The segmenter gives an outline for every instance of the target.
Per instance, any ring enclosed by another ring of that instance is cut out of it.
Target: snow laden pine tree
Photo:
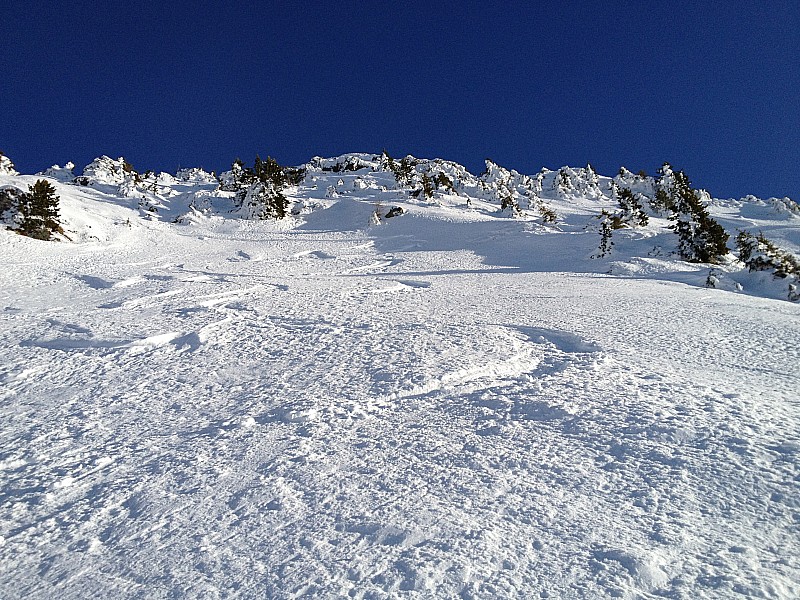
[[[237,193],[237,198],[249,219],[284,219],[288,213],[289,201],[282,191],[289,185],[290,177],[285,168],[280,166],[273,158],[269,157],[265,161],[256,155],[255,164],[253,170],[241,169],[242,178],[253,182]]]
[[[678,250],[681,258],[690,262],[701,263],[716,263],[730,251],[726,245],[729,237],[721,225],[710,216],[698,193],[692,188],[689,180],[683,171],[672,172],[672,192],[670,200],[673,206],[669,219],[675,222],[670,228],[679,236],[679,243]]]
[[[20,224],[17,231],[22,234],[39,240],[50,240],[53,233],[62,231],[59,221],[59,198],[54,187],[47,180],[41,179],[34,184],[29,186],[29,191],[19,197],[18,209],[20,218]]]
[[[649,219],[640,200],[640,194],[635,194],[628,188],[617,188],[615,185],[612,189],[615,191],[618,203],[621,210],[619,217],[623,223],[633,227],[637,226],[644,227],[649,223]]]
[[[800,277],[800,260],[788,252],[778,247],[761,233],[755,235],[742,231],[736,236],[736,243],[739,254],[739,260],[743,262],[750,272],[755,271],[765,271],[772,270],[776,278],[786,278],[791,276]]]

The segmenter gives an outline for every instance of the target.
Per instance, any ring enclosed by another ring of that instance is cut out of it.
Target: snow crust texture
[[[468,210],[458,193],[426,203],[407,198],[379,174],[327,171],[324,158],[291,197],[298,211],[287,220],[255,222],[218,216],[230,198],[200,169],[127,187],[124,160],[99,162],[85,187],[56,181],[71,242],[39,242],[5,231],[0,233],[0,592],[2,598],[703,598],[800,596],[800,409],[800,306],[772,298],[732,265],[717,267],[731,290],[705,288],[709,268],[669,258],[667,236],[652,228],[617,244],[617,254],[602,262],[588,260],[597,243],[583,228],[605,196],[593,193],[591,173],[572,170],[579,193],[547,194],[561,218],[559,226],[500,214],[476,193]],[[759,199],[710,203],[716,217],[731,224],[746,219],[796,251],[798,216]],[[26,187],[36,177],[5,175],[0,183]],[[635,251],[645,245],[665,248],[659,257]],[[405,213],[387,220],[384,213],[395,204]],[[733,283],[754,286],[744,295]]]

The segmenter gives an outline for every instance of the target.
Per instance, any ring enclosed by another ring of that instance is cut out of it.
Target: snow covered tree
[[[668,213],[674,209],[674,203],[673,201],[665,190],[660,188],[656,190],[654,197],[650,201],[651,208],[657,213],[662,214]]]
[[[20,197],[18,208],[21,220],[18,231],[24,235],[41,240],[50,240],[53,233],[61,231],[61,227],[58,221],[59,217],[59,198],[54,187],[48,181],[41,179],[29,187],[29,191]]]
[[[269,218],[282,219],[288,215],[289,201],[282,191],[296,179],[296,173],[288,174],[287,169],[278,164],[271,156],[264,160],[256,156],[253,170],[246,167],[239,160],[238,169],[235,161],[232,171],[236,170],[236,181],[239,188],[236,196],[247,217],[254,219],[265,219]]]
[[[414,164],[410,158],[407,156],[400,160],[400,162],[395,164],[394,174],[397,182],[401,187],[406,187],[411,184],[411,180],[414,173]]]
[[[253,170],[246,167],[243,161],[237,157],[233,162],[231,166],[231,170],[223,173],[220,177],[220,190],[225,191],[238,192],[245,189],[254,183],[255,177]]]
[[[650,201],[650,205],[654,212],[661,214],[669,214],[675,210],[676,201],[675,198],[675,175],[670,164],[666,161],[658,171],[658,177],[656,181],[656,190],[654,196]]]
[[[423,174],[421,178],[421,185],[423,193],[427,199],[433,198],[435,191],[434,183],[432,179],[427,174]]]
[[[11,215],[15,214],[18,209],[20,204],[20,200],[25,193],[14,187],[9,187],[11,186],[0,189],[0,221],[4,218],[7,212]]]
[[[558,171],[553,181],[553,189],[559,193],[563,194],[574,189],[568,171],[568,167],[561,167]]]
[[[587,182],[593,185],[597,185],[599,178],[597,173],[590,163],[587,163],[587,166],[585,170],[586,178]]]
[[[775,278],[785,278],[789,276],[800,276],[800,260],[791,254],[778,247],[761,233],[755,235],[742,231],[736,236],[736,243],[739,253],[739,260],[745,264],[749,271],[760,271],[773,270]]]
[[[244,193],[241,198],[242,206],[249,218],[262,220],[270,218],[281,219],[287,217],[289,201],[279,188],[268,182],[257,182],[249,187]]]
[[[649,220],[640,201],[640,194],[635,194],[628,188],[617,188],[615,187],[613,191],[616,197],[621,210],[620,218],[623,223],[632,226],[639,226],[643,227],[648,224]]]
[[[511,216],[517,217],[521,214],[521,210],[519,205],[516,200],[512,191],[508,190],[501,194],[501,211],[510,211]]]
[[[729,252],[726,244],[729,238],[723,227],[710,216],[697,191],[692,189],[690,181],[683,171],[670,172],[672,193],[670,199],[673,206],[669,219],[675,222],[670,228],[679,236],[679,252],[682,258],[690,262],[705,263],[715,263]],[[668,188],[664,187],[665,193]]]
[[[438,171],[433,180],[433,181],[437,189],[441,189],[450,190],[453,195],[457,193],[453,182],[444,172]]]

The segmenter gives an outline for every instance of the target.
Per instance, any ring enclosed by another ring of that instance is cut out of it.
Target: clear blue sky
[[[358,151],[448,158],[479,172],[486,157],[523,172],[591,162],[601,174],[614,174],[620,165],[652,173],[666,160],[685,170],[694,183],[721,197],[754,195],[800,197],[800,5],[799,1],[657,2],[403,2],[399,3],[271,2],[232,3],[124,1],[59,3],[6,0],[0,18],[3,60],[0,72],[0,148],[28,174],[71,159],[80,168],[97,155],[124,156],[139,169],[174,170],[181,165],[223,170],[238,156],[250,163],[257,152],[286,164],[300,164],[313,156]]]

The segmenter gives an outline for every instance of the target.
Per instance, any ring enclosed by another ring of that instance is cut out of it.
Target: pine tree
[[[671,227],[679,237],[679,251],[682,258],[690,262],[707,263],[716,263],[720,258],[728,253],[727,243],[729,236],[721,225],[711,217],[696,191],[692,189],[689,179],[682,171],[674,172],[674,212],[669,218],[675,222]]]
[[[18,206],[21,222],[18,231],[24,235],[43,240],[50,240],[53,233],[62,230],[59,221],[59,198],[54,187],[45,180],[41,179],[29,187],[29,191],[20,197]]]
[[[614,244],[612,238],[614,226],[612,215],[605,210],[602,210],[601,214],[598,218],[600,219],[600,227],[599,231],[601,238],[597,254],[592,256],[592,258],[601,258],[611,253],[611,250]]]
[[[644,227],[649,223],[649,219],[641,203],[635,194],[628,188],[619,188],[614,190],[620,207],[622,211],[620,218],[623,223],[634,226],[639,226]]]
[[[651,208],[656,212],[661,214],[670,212],[670,211],[674,210],[674,203],[666,191],[666,190],[659,188],[655,193],[654,197],[650,201]]]
[[[675,175],[670,164],[666,161],[658,171],[658,177],[656,183],[656,191],[654,196],[650,201],[651,208],[657,213],[662,214],[668,214],[674,211],[676,203],[675,196],[675,183],[674,181]]]
[[[380,164],[383,169],[391,171],[394,175],[395,169],[395,165],[394,160],[385,149],[382,152],[380,159]]]

